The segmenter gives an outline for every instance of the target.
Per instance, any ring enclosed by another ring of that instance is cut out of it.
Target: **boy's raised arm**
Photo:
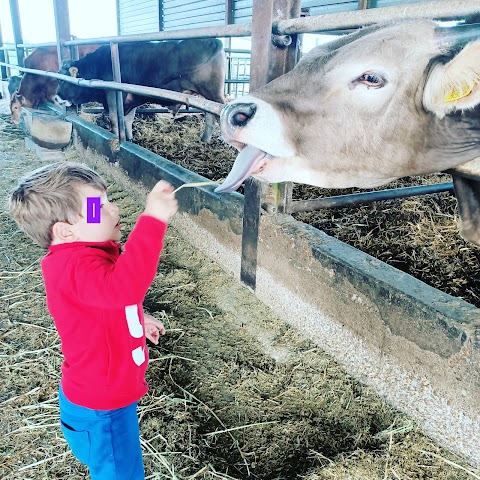
[[[76,296],[78,300],[86,304],[102,306],[106,304],[116,307],[141,303],[156,274],[168,222],[178,209],[178,203],[173,193],[173,187],[164,181],[159,181],[147,197],[145,212],[140,216],[125,245],[124,251],[115,262],[109,261],[107,257],[88,250],[76,260],[74,279],[70,279],[73,287],[72,294]]]

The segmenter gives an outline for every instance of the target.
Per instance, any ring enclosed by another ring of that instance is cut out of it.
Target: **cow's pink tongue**
[[[240,151],[229,174],[223,183],[215,189],[215,192],[231,192],[237,189],[248,176],[260,168],[263,163],[266,153],[252,146],[247,146]]]

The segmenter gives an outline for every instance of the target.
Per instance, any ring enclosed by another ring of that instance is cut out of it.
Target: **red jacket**
[[[144,377],[148,362],[142,303],[156,273],[167,225],[151,216],[141,214],[125,245],[124,251],[120,256],[120,245],[114,241],[100,242],[76,242],[50,246],[48,254],[42,259],[42,269],[46,291],[47,305],[61,339],[64,358],[62,366],[62,387],[65,395],[71,402],[84,407],[101,410],[117,409],[135,402],[147,392],[148,387]]]

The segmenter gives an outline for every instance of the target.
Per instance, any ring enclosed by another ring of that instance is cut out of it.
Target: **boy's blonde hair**
[[[9,211],[10,215],[20,228],[36,243],[44,248],[48,248],[52,241],[52,227],[57,222],[75,223],[81,215],[82,201],[78,192],[78,185],[90,185],[106,192],[107,185],[100,176],[87,166],[79,163],[69,162],[59,162],[42,167],[30,173],[21,179],[9,198]]]

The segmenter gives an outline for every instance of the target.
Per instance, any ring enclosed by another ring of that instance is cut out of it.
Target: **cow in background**
[[[35,108],[41,103],[45,101],[50,101],[57,104],[55,99],[58,87],[58,83],[57,79],[29,73],[25,73],[22,78],[17,91],[12,94],[10,102],[11,119],[13,123],[18,124],[20,121],[22,106],[29,108]],[[25,68],[57,72],[59,68],[58,62],[57,47],[41,47],[36,49],[29,55],[25,58],[24,63]],[[97,49],[99,45],[88,45],[84,46],[79,46],[79,57],[81,58]]]
[[[215,102],[224,103],[225,57],[222,42],[217,39],[190,39],[181,41],[126,43],[119,44],[119,48],[122,83],[134,84],[196,94]],[[112,81],[113,76],[109,46],[103,46],[94,52],[77,61],[67,61],[60,73],[74,77]],[[115,91],[81,87],[61,80],[58,95],[76,105],[93,101],[101,102],[109,113],[113,131],[118,134],[118,123],[116,111]],[[136,108],[146,102],[158,103],[168,107],[179,106],[176,102],[131,94],[123,93],[126,133],[128,141],[132,139],[132,126]],[[202,139],[206,143],[210,142],[215,121],[214,114],[206,113],[205,118],[206,124]]]

